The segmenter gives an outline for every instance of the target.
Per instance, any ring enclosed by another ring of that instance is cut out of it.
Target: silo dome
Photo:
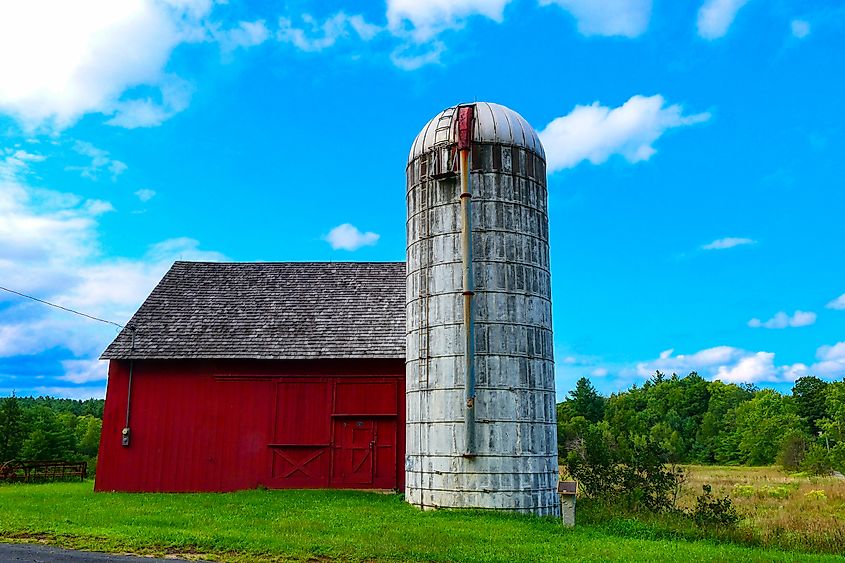
[[[407,234],[406,299],[406,501],[422,508],[480,508],[559,516],[557,447],[545,154],[535,130],[517,113],[499,104],[479,102],[454,106],[439,113],[424,126],[412,145],[406,170]]]
[[[476,102],[470,105],[476,107],[472,129],[473,141],[479,143],[489,143],[524,147],[531,150],[545,160],[545,153],[536,131],[520,114],[502,105],[488,102]],[[457,111],[460,105],[443,110],[425,125],[415,139],[410,151],[409,162],[436,146],[457,144]]]

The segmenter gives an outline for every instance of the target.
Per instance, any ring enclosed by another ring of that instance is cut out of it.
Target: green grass
[[[612,527],[587,525],[565,530],[556,520],[466,511],[421,512],[405,503],[401,496],[349,491],[246,491],[223,494],[153,494],[93,493],[91,482],[0,486],[0,539],[15,541],[41,541],[55,545],[93,550],[157,555],[176,554],[202,556],[228,561],[245,560],[438,561],[499,561],[516,562],[629,560],[670,561],[842,561],[832,556],[811,555],[708,542],[652,538],[647,527],[614,531]]]

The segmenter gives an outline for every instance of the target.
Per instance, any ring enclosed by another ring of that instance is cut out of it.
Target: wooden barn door
[[[334,431],[334,444],[332,450],[332,486],[342,487],[381,488],[397,488],[397,447],[398,383],[394,380],[337,381],[335,388]]]
[[[274,433],[274,441],[269,445],[272,450],[272,474],[271,485],[280,488],[320,488],[329,486],[331,455],[331,427],[332,381],[326,379],[281,381],[276,385],[276,411]]]

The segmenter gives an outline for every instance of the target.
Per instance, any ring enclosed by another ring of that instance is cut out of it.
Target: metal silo
[[[543,148],[534,129],[517,113],[500,105],[480,102],[448,108],[437,115],[420,132],[412,146],[407,167],[407,332],[406,355],[407,421],[406,500],[423,508],[455,507],[500,509],[546,515],[559,515],[556,425],[545,159]]]

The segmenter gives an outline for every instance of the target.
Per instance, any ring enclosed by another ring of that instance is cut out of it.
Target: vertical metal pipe
[[[129,363],[129,369],[127,391],[127,399],[125,419],[125,425],[121,433],[122,445],[125,447],[129,446],[130,436],[130,421],[131,403],[133,376],[135,340],[135,331],[133,327],[128,327],[131,333],[131,343]]]
[[[461,195],[460,193],[462,226],[463,304],[465,339],[465,456],[472,456],[476,455],[475,407],[476,389],[474,351],[474,336],[473,307],[474,285],[472,261],[472,233],[471,196],[469,181],[469,149],[460,149],[460,169]]]

